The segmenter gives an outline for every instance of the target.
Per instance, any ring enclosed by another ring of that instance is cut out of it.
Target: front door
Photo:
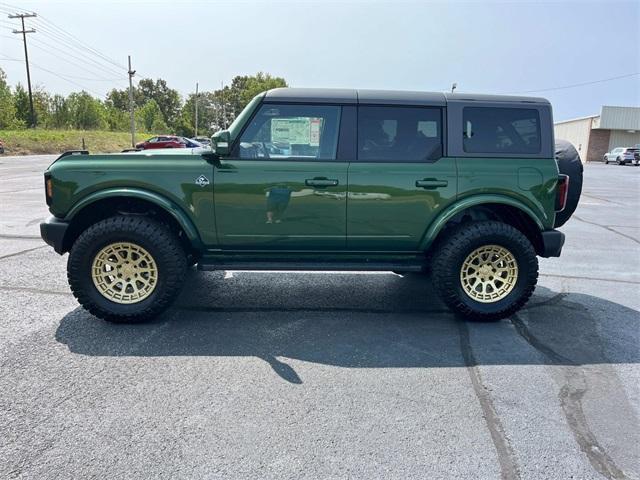
[[[346,241],[346,212],[347,162],[336,160],[341,107],[333,105],[265,104],[260,108],[237,142],[230,157],[221,160],[214,170],[214,200],[219,245],[224,249],[279,250],[311,250],[344,249]]]
[[[358,111],[358,139],[357,160],[350,162],[347,208],[347,248],[351,250],[410,251],[417,250],[426,231],[436,215],[456,199],[457,184],[455,159],[443,157],[442,111],[438,107],[359,106]]]

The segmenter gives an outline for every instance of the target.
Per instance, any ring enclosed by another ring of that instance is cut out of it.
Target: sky
[[[29,55],[32,66],[32,82],[51,92],[66,94],[83,89],[101,97],[113,87],[127,87],[126,58],[131,54],[136,78],[163,78],[183,95],[193,92],[198,81],[200,91],[216,89],[236,76],[264,72],[283,77],[293,87],[336,87],[436,91],[448,91],[455,81],[458,92],[533,95],[551,100],[556,121],[600,113],[601,105],[640,106],[640,74],[640,50],[640,1],[424,1],[420,2],[304,1],[116,1],[0,0],[0,66],[6,73],[10,84],[27,84],[21,36],[10,33],[19,23],[6,17],[8,12],[30,10],[40,17],[24,21],[37,32],[28,35]],[[102,55],[88,51],[64,34],[69,33]],[[627,77],[568,88],[559,88],[623,76]]]

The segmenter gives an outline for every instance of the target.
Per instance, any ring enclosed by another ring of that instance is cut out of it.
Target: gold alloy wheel
[[[99,292],[106,298],[116,303],[123,304],[131,304],[139,302],[148,297],[155,289],[158,279],[158,269],[153,257],[143,248],[133,243],[127,242],[119,242],[110,244],[101,249],[94,258],[91,270],[92,280]]]
[[[460,279],[463,289],[468,296],[481,303],[492,303],[504,299],[514,288],[518,277],[518,266],[514,255],[506,248],[496,245],[486,245],[476,249],[469,254],[463,262],[460,273]]]

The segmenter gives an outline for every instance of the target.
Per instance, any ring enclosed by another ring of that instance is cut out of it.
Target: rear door
[[[456,167],[454,159],[443,157],[443,109],[439,107],[417,107],[386,105],[360,105],[358,111],[357,158],[349,165],[349,188],[347,204],[347,247],[352,250],[381,250],[410,251],[417,250],[426,230],[436,215],[456,198]]]
[[[338,140],[342,109],[340,105],[284,104],[264,103],[244,130],[230,157],[221,160],[214,170],[215,211],[219,243],[225,249],[279,250],[321,250],[344,249],[346,240],[346,196],[348,163],[338,159]]]

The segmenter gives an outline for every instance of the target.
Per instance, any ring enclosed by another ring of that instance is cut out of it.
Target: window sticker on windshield
[[[296,144],[310,145],[310,119],[306,117],[300,117],[298,118],[274,118],[271,122],[271,138],[273,143]]]
[[[310,118],[309,132],[310,138],[309,142],[310,146],[319,146],[320,142],[320,136],[321,118]]]

